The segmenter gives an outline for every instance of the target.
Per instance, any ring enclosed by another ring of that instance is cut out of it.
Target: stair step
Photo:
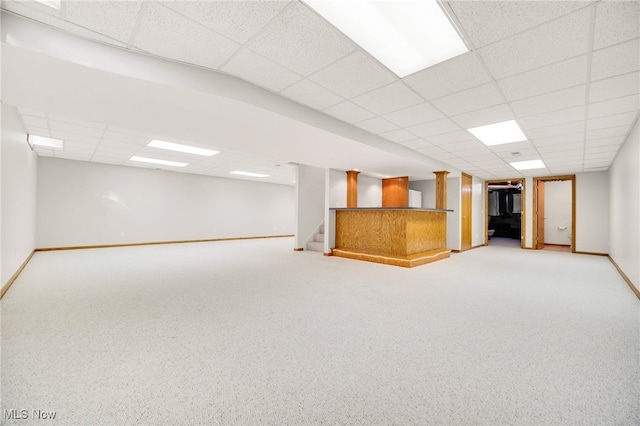
[[[318,234],[314,234],[313,239],[314,242],[324,242],[324,234],[320,233],[316,233]]]
[[[310,251],[323,252],[324,250],[324,243],[322,242],[307,242],[307,250]]]
[[[324,224],[320,226],[319,232],[320,234],[324,234],[324,228],[325,228]]]

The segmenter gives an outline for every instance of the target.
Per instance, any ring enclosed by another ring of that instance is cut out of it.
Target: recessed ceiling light
[[[467,129],[471,133],[487,146],[490,146],[528,140],[514,119],[513,120]]]
[[[536,169],[547,168],[541,160],[530,160],[528,161],[513,162],[509,163],[509,164],[517,170],[523,170]]]
[[[55,149],[63,149],[63,140],[40,136],[33,135],[29,134],[27,138],[28,142],[31,146],[38,146]]]
[[[146,146],[157,148],[187,153],[205,156],[211,156],[215,155],[219,153],[219,151],[212,150],[186,145],[163,141],[157,140],[153,140]]]
[[[188,163],[176,162],[172,161],[162,160],[143,157],[133,156],[130,159],[130,161],[140,162],[147,163],[164,165],[166,166],[183,167],[188,165]]]
[[[59,10],[61,6],[60,0],[36,0],[36,2],[40,3],[49,7]]]
[[[256,173],[240,171],[233,171],[229,173],[231,174],[247,176],[256,177],[267,177],[271,175]]]
[[[361,0],[338,1],[316,0],[304,0],[305,3],[401,78],[469,51],[467,47],[443,10],[436,0],[420,1],[397,1]]]

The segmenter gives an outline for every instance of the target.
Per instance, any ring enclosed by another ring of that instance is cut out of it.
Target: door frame
[[[521,248],[525,248],[525,240],[524,236],[526,231],[525,227],[526,221],[526,178],[508,178],[506,179],[485,180],[484,191],[484,204],[485,208],[484,221],[485,246],[488,246],[488,233],[489,221],[488,200],[489,184],[494,184],[505,183],[508,181],[514,181],[521,182],[522,186],[521,195],[521,233],[520,238],[521,244]]]
[[[538,202],[537,190],[538,182],[543,181],[543,182],[556,181],[571,181],[571,190],[572,194],[571,207],[572,211],[571,218],[571,252],[576,253],[576,247],[575,243],[576,237],[576,186],[575,182],[576,180],[575,175],[561,175],[555,176],[533,177],[533,185],[534,189],[533,194],[533,215],[532,244],[534,250],[537,246],[538,234],[537,224],[538,226],[538,216],[537,212]]]

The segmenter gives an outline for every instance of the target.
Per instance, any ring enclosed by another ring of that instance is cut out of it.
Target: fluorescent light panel
[[[367,0],[334,1],[320,0],[303,0],[315,11],[401,78],[466,52],[467,48],[457,31],[436,0],[416,1],[397,0],[393,1]]]
[[[268,177],[271,175],[257,173],[241,171],[233,171],[229,173],[231,174],[240,175],[254,177]]]
[[[541,160],[530,160],[528,161],[513,162],[509,163],[509,164],[517,170],[523,170],[536,169],[547,168]]]
[[[486,145],[490,146],[523,141],[528,140],[514,119],[513,120],[467,129],[471,133],[482,142]]]
[[[219,151],[212,150],[201,148],[180,144],[158,140],[153,140],[146,146],[162,149],[181,152],[199,155],[204,156],[211,156],[215,155],[219,153]]]
[[[168,166],[179,167],[183,167],[188,165],[188,163],[177,162],[157,159],[148,158],[144,157],[132,156],[130,159],[130,161],[140,162],[147,163],[163,165]]]
[[[33,146],[38,146],[55,149],[63,149],[63,140],[40,136],[33,135],[29,134],[27,139],[29,143]]]
[[[43,4],[54,9],[55,9],[59,10],[61,6],[60,1],[61,0],[36,0],[36,2]]]

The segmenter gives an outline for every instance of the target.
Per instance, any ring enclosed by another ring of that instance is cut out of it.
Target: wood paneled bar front
[[[446,213],[453,210],[441,209],[407,208],[335,208],[335,233],[335,246],[331,253],[336,256],[406,267],[413,267],[450,257],[450,250],[446,249]]]

